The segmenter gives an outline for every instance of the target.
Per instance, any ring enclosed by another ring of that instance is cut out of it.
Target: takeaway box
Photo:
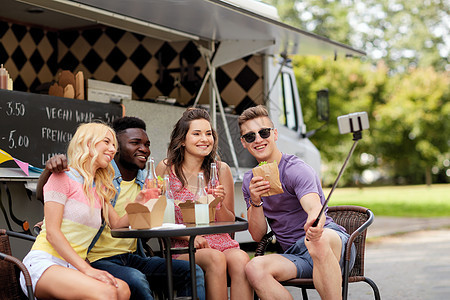
[[[195,223],[195,206],[193,201],[179,202],[179,201],[175,203],[180,207],[183,217],[184,224],[185,223]],[[216,207],[219,202],[219,199],[214,198],[212,195],[208,194],[207,201],[209,205],[209,221],[210,223],[215,221],[215,217]]]
[[[128,215],[129,222],[132,229],[149,229],[162,226],[166,204],[166,197],[162,195],[158,198],[148,200],[145,204],[135,203],[131,203],[127,204],[125,209]]]

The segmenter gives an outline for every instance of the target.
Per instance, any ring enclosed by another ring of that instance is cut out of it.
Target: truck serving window
[[[289,73],[284,73],[284,71],[281,75],[282,87],[282,101],[281,105],[283,112],[284,117],[279,118],[283,125],[284,125],[290,129],[297,131],[298,127],[297,109],[295,103],[295,95],[294,93],[292,79]]]

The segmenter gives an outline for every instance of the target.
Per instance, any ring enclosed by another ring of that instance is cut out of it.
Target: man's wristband
[[[260,207],[263,205],[263,201],[261,198],[261,202],[259,204],[255,204],[252,200],[251,197],[249,201],[250,203],[253,207]]]

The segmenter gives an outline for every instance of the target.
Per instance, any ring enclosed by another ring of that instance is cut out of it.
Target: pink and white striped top
[[[84,180],[76,170],[72,169],[63,173],[53,173],[44,187],[44,202],[56,202],[64,205],[64,209],[61,226],[61,230],[64,235],[72,247],[81,258],[85,259],[87,254],[87,250],[90,244],[101,225],[102,221],[101,214],[101,200],[93,188],[90,189],[95,198],[94,207],[91,208],[89,200],[85,195],[82,187]],[[63,259],[52,246],[48,241],[46,237],[46,223],[44,218],[42,230],[38,236],[31,250],[42,250],[56,257]]]

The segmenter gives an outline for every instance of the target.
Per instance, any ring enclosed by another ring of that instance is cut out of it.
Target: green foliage
[[[309,129],[321,127],[315,115],[316,110],[315,105],[316,91],[326,87],[329,91],[330,109],[330,124],[311,138],[312,142],[318,147],[322,155],[322,159],[327,168],[323,173],[323,180],[325,185],[332,184],[353,143],[351,134],[347,135],[340,135],[336,121],[338,116],[359,111],[366,111],[369,116],[369,122],[373,124],[373,113],[378,104],[385,102],[387,83],[387,70],[382,64],[374,68],[370,64],[351,59],[346,59],[335,61],[318,57],[304,57],[296,56],[293,62],[300,94],[305,121]],[[362,166],[358,158],[361,153],[368,153],[376,157],[373,146],[372,127],[369,131],[363,131],[363,138],[360,142],[342,178],[343,184],[351,182],[355,174],[359,174],[365,169],[371,167],[371,165]]]
[[[293,60],[305,121],[309,129],[321,127],[321,123],[317,122],[315,104],[316,92],[325,87],[329,89],[330,111],[330,124],[311,138],[312,142],[319,148],[326,168],[323,173],[324,186],[332,184],[353,143],[351,135],[340,135],[336,120],[338,116],[359,111],[365,111],[369,114],[370,129],[363,132],[363,136],[341,180],[343,184],[351,184],[366,169],[380,168],[392,178],[397,179],[396,183],[424,183],[427,173],[434,167],[445,169],[444,161],[449,159],[450,127],[450,78],[447,73],[437,73],[432,68],[412,69],[406,73],[389,76],[387,67],[381,62],[376,66],[353,59],[346,59],[334,61],[317,57],[306,57],[296,56]],[[361,161],[360,156],[363,152],[374,158],[371,162]]]
[[[448,70],[450,47],[448,37],[450,30],[448,20],[450,16],[450,2],[446,0],[412,0],[406,1],[394,0],[272,0],[266,2],[271,3],[277,7],[281,18],[284,22],[329,38],[342,43],[349,44],[356,48],[366,51],[370,60],[375,62],[382,58],[388,67],[396,72],[405,72],[411,67],[426,67],[431,66],[439,71]]]
[[[277,7],[279,15],[283,21],[294,26],[313,32],[319,35],[324,36],[343,43],[349,44],[352,30],[347,20],[348,7],[339,1],[316,0],[310,1],[276,0],[268,1]],[[333,36],[329,36],[332,32]]]
[[[448,182],[450,178],[446,173],[449,169],[450,153],[450,83],[448,55],[450,45],[446,44],[445,38],[449,32],[449,25],[442,20],[449,19],[450,2],[443,0],[413,0],[409,1],[387,0],[351,0],[347,1],[329,0],[271,0],[277,7],[282,20],[290,24],[367,51],[369,56],[369,61],[341,58],[336,61],[315,57],[295,57],[293,62],[300,94],[305,122],[310,130],[322,126],[317,120],[315,104],[316,92],[324,88],[329,89],[330,109],[330,124],[312,137],[312,141],[320,150],[325,168],[322,173],[324,185],[332,185],[353,142],[350,135],[340,136],[336,122],[338,116],[365,110],[369,115],[370,129],[363,132],[363,136],[341,180],[342,185],[355,184],[364,170],[378,168],[387,177],[392,178],[394,183],[430,183],[441,173],[440,182]],[[373,159],[363,162],[359,156],[363,154]]]
[[[383,165],[394,171],[393,176],[405,178],[411,183],[423,182],[423,178],[433,166],[442,167],[443,157],[449,157],[450,129],[450,94],[449,90],[450,80],[448,74],[435,72],[431,67],[424,69],[414,69],[402,75],[395,76],[390,82],[390,94],[385,105],[378,107],[375,112],[377,130],[374,137],[377,141],[376,149],[379,153],[383,153]]]
[[[376,216],[414,217],[450,217],[450,184],[440,184],[430,187],[425,185],[394,187],[395,186],[383,187],[349,188],[339,188],[334,191],[329,203],[330,206],[339,205],[357,205],[366,207],[372,210]],[[324,190],[325,195],[328,195],[329,190]]]

